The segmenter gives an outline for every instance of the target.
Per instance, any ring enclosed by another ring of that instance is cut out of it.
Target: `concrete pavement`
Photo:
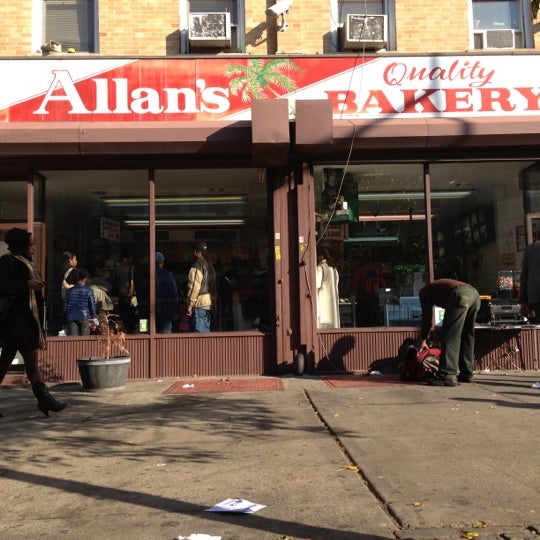
[[[281,377],[283,390],[239,392],[163,394],[176,380],[132,382],[118,391],[88,393],[75,383],[50,387],[57,397],[72,402],[69,408],[47,419],[35,407],[35,400],[28,386],[0,387],[1,435],[0,491],[2,495],[0,539],[172,539],[197,533],[218,536],[225,540],[323,539],[327,540],[500,538],[531,539],[540,535],[539,436],[540,389],[531,388],[540,378],[540,372],[500,372],[476,376],[476,382],[453,388],[411,384],[388,384],[385,377],[356,378],[357,384],[331,387],[317,376]],[[228,497],[244,499],[267,506],[256,513],[235,515],[203,511]]]

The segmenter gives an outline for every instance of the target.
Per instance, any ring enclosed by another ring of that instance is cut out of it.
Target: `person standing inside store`
[[[88,276],[87,270],[78,268],[73,270],[71,274],[76,281],[75,285],[67,291],[65,305],[66,331],[66,335],[71,336],[86,336],[90,335],[90,327],[89,320],[97,318],[97,311],[94,293],[91,287],[86,284]]]
[[[164,268],[165,256],[160,252],[156,252],[155,257],[156,267],[155,276],[156,284],[155,288],[156,304],[156,329],[157,333],[172,333],[173,322],[178,310],[178,288],[176,282],[172,273]]]
[[[0,356],[0,383],[2,382],[18,350],[23,357],[26,374],[38,402],[36,407],[48,417],[50,411],[59,412],[69,404],[57,401],[50,393],[44,382],[38,363],[39,350],[46,350],[46,340],[43,327],[44,315],[44,302],[43,291],[45,284],[33,264],[35,248],[31,233],[19,228],[12,228],[4,236],[10,252],[0,257],[0,295],[3,307],[0,317],[0,339],[2,348]]]
[[[473,370],[475,331],[475,322],[481,303],[478,291],[468,283],[450,279],[439,279],[425,285],[419,292],[419,298],[422,310],[421,344],[420,350],[429,349],[427,340],[433,327],[433,306],[441,307],[445,310],[441,331],[441,353],[439,361],[439,369],[437,377],[428,381],[429,384],[439,386],[457,386],[459,382],[470,383],[473,379]]]
[[[316,285],[317,291],[317,328],[340,328],[339,300],[339,275],[336,266],[336,264],[328,247],[319,247],[317,251]]]
[[[132,253],[124,253],[115,271],[116,285],[116,289],[118,297],[118,303],[117,305],[118,313],[126,329],[127,333],[134,333],[136,328],[136,315],[135,311],[136,307],[132,305],[132,298],[135,293],[134,278],[134,259]]]
[[[71,275],[71,272],[77,267],[78,261],[76,254],[72,252],[67,251],[63,253],[63,261],[61,271],[62,275],[61,282],[61,295],[63,300],[65,300],[66,294],[69,289],[73,287],[76,282]]]
[[[521,271],[519,300],[520,306],[520,314],[533,322],[537,324],[540,319],[540,240],[530,244],[526,247],[522,261],[522,267]]]
[[[216,279],[214,267],[209,257],[208,248],[206,242],[199,242],[194,245],[194,262],[191,267],[188,276],[187,309],[187,315],[191,317],[191,328],[193,332],[210,332],[211,324],[211,312],[216,290]]]

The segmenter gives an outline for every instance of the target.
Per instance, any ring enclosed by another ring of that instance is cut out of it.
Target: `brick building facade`
[[[93,52],[106,56],[173,56],[181,53],[181,29],[186,23],[184,19],[189,12],[189,0],[151,0],[142,2],[101,2],[94,7],[96,20],[96,44]],[[280,31],[277,18],[266,14],[264,3],[257,0],[239,0],[238,4],[231,2],[242,15],[243,24],[237,30],[243,34],[245,43],[241,50],[235,49],[231,51],[252,54],[330,54],[339,49],[332,34],[334,25],[332,11],[338,5],[328,0],[295,0],[286,17],[287,31]],[[392,52],[412,54],[420,53],[463,52],[470,50],[471,18],[471,0],[425,1],[396,0],[391,2],[394,15],[387,22],[395,27],[395,45]],[[39,54],[41,45],[54,37],[43,35],[44,6],[47,0],[11,0],[4,3],[0,23],[0,55],[5,56],[25,56]],[[211,2],[212,8],[207,11],[215,11],[219,2]],[[532,32],[536,32],[536,21],[531,21]],[[209,50],[213,53],[228,50]],[[267,0],[266,5],[270,6],[273,1]]]

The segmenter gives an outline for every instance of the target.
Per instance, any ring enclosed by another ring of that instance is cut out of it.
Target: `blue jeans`
[[[156,320],[156,329],[157,333],[163,333],[168,334],[172,333],[172,328],[173,324],[172,320]]]
[[[192,331],[200,333],[206,332],[210,332],[211,316],[211,311],[208,309],[194,308],[192,312]]]

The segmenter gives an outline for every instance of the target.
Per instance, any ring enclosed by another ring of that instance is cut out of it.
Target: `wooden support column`
[[[298,172],[300,179],[296,186],[297,202],[297,239],[292,239],[297,241],[298,272],[299,344],[299,351],[304,355],[305,371],[311,371],[315,368],[316,360],[316,341],[317,337],[316,316],[316,246],[315,213],[314,180],[310,166],[304,162]]]

